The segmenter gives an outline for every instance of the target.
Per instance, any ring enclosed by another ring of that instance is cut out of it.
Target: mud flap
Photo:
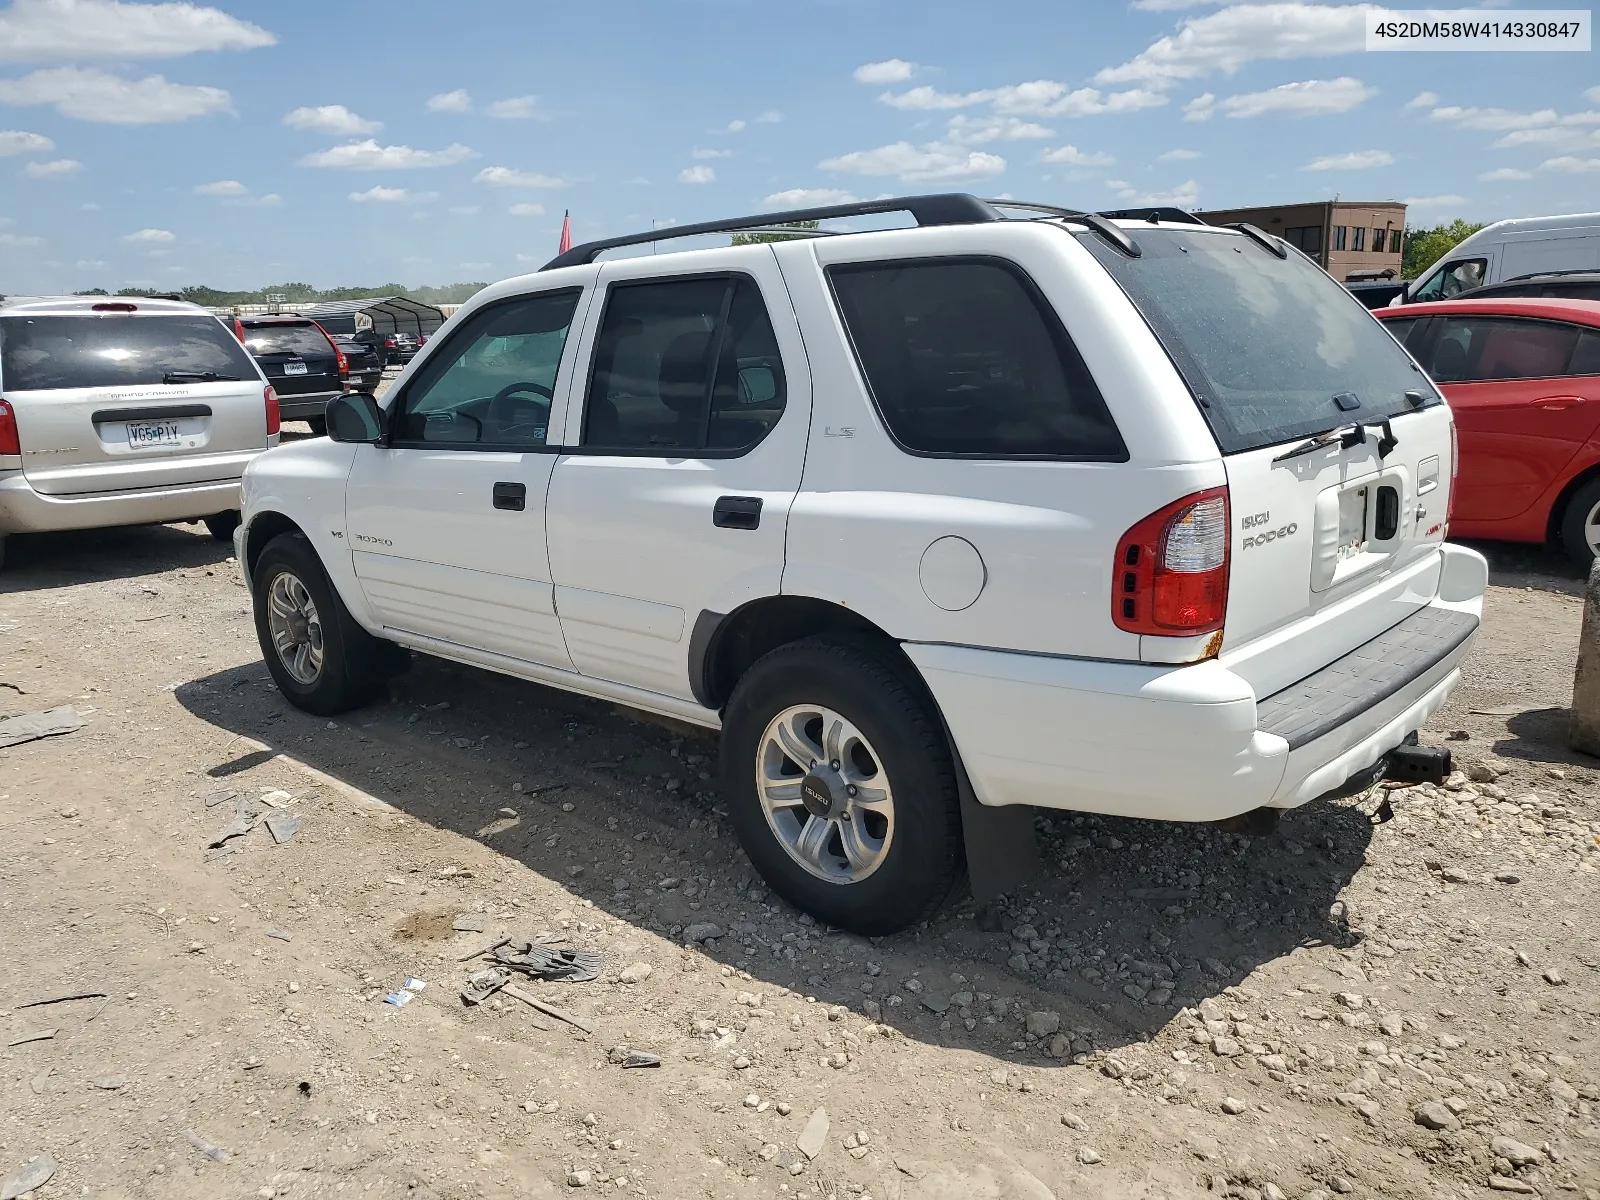
[[[980,905],[1016,890],[1039,871],[1041,863],[1035,835],[1033,807],[1025,805],[992,807],[981,804],[976,797],[958,751],[951,740],[951,750],[957,777],[967,869],[974,902]]]

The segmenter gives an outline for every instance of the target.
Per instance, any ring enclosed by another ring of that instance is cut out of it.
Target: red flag
[[[565,253],[571,249],[572,242],[571,238],[570,211],[566,211],[564,215],[563,224],[561,230],[558,248],[558,254]]]

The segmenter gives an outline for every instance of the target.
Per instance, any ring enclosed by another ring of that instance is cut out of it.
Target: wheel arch
[[[255,567],[263,550],[272,539],[285,533],[305,533],[300,525],[287,516],[277,511],[269,510],[253,514],[248,527],[245,542],[245,560],[243,564],[247,578],[253,578]]]
[[[1563,486],[1552,503],[1546,517],[1545,539],[1547,543],[1556,543],[1560,538],[1568,506],[1577,492],[1586,485],[1600,478],[1600,459],[1597,459],[1571,477]]]

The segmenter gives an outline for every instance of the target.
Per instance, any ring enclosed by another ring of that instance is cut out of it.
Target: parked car
[[[334,337],[334,343],[337,349],[345,355],[348,365],[347,383],[350,389],[372,391],[381,383],[384,364],[382,356],[373,346],[357,340]]]
[[[1405,295],[1390,302],[1395,305],[1446,300],[1472,289],[1535,273],[1555,271],[1600,271],[1600,212],[1504,220],[1489,225],[1464,240],[1409,286]]]
[[[345,392],[350,369],[345,355],[315,321],[298,315],[244,317],[238,321],[244,332],[244,343],[277,391],[283,420],[305,420],[316,435],[326,432],[325,412],[329,400]]]
[[[1586,568],[1600,551],[1600,304],[1590,300],[1508,299],[1466,299],[1386,310],[1378,315],[1442,389],[1455,414],[1460,447],[1459,478],[1449,517],[1453,536],[1558,544]]]
[[[539,272],[479,291],[379,401],[354,392],[330,404],[330,438],[281,447],[250,467],[238,548],[268,669],[291,704],[328,715],[369,702],[410,649],[721,730],[721,774],[729,818],[750,859],[779,894],[828,923],[870,934],[899,929],[932,913],[951,890],[967,842],[973,878],[1023,857],[1006,852],[1033,829],[995,810],[1023,805],[1192,822],[1272,817],[1316,798],[1365,789],[1391,769],[1441,777],[1447,756],[1405,744],[1454,689],[1477,627],[1487,572],[1481,555],[1443,542],[1453,466],[1450,410],[1415,362],[1315,264],[1263,232],[1167,222],[1116,222],[1080,213],[953,195],[850,204],[643,233],[572,248]],[[600,251],[685,236],[906,210],[919,226],[595,261]]]
[[[16,298],[0,301],[0,564],[8,535],[202,519],[214,536],[228,540],[238,522],[239,480],[249,460],[279,440],[279,414],[274,390],[225,324],[203,308],[186,303],[144,298]]]
[[[1385,307],[1404,293],[1406,284],[1399,280],[1366,280],[1364,281],[1346,281],[1345,286],[1367,309],[1373,310]]]
[[[420,347],[416,336],[411,334],[387,333],[369,329],[359,331],[354,335],[355,339],[364,342],[380,355],[387,366],[411,361]]]
[[[1600,300],[1600,270],[1549,272],[1518,277],[1501,283],[1488,285],[1458,294],[1458,299],[1482,300],[1512,298],[1556,298],[1586,300]]]

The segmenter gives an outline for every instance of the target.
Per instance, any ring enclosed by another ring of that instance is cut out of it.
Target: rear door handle
[[[713,514],[713,525],[720,528],[754,530],[758,528],[763,501],[761,497],[723,496],[716,501]]]
[[[496,482],[493,486],[493,506],[497,509],[515,511],[524,511],[526,504],[526,485],[519,482]]]
[[[1548,411],[1559,411],[1583,403],[1585,398],[1581,396],[1554,396],[1543,398],[1538,402],[1540,407]]]

